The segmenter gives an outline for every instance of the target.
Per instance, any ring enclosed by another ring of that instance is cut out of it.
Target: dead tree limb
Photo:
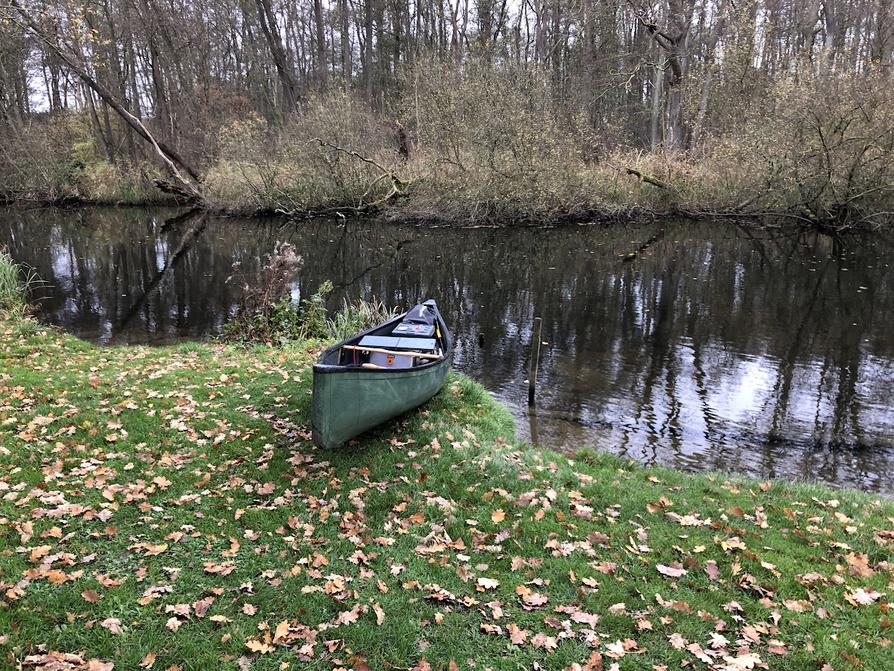
[[[347,149],[329,142],[320,138],[314,138],[313,142],[318,143],[321,148],[327,148],[358,160],[374,167],[381,172],[369,184],[364,192],[359,198],[357,203],[351,205],[337,206],[303,212],[278,209],[277,213],[286,215],[294,219],[311,219],[325,216],[350,214],[359,215],[365,215],[372,214],[388,202],[406,195],[406,188],[412,183],[402,178],[393,170],[385,167],[374,159],[367,157],[352,149]],[[391,186],[387,193],[372,201],[366,201],[378,183],[388,180]]]
[[[378,169],[383,173],[399,184],[404,184],[403,180],[398,177],[394,171],[386,168],[376,161],[360,154],[354,150],[346,149],[319,138],[314,138],[314,141],[318,143],[321,147],[326,147],[338,152],[354,157],[368,164],[372,165]]]
[[[641,181],[662,189],[671,191],[673,190],[671,186],[632,167],[628,166],[619,166],[609,162],[607,162],[609,166],[620,172],[636,177]]]
[[[165,192],[172,193],[194,202],[203,202],[198,173],[189,166],[178,153],[154,137],[142,121],[125,107],[112,92],[95,79],[76,57],[61,46],[56,39],[49,37],[40,25],[20,3],[19,0],[11,0],[10,5],[18,14],[24,23],[16,22],[43,43],[55,54],[129,126],[137,135],[150,144],[169,174],[175,181],[156,180],[156,185]]]
[[[644,182],[665,190],[670,190],[669,186],[663,182],[662,182],[631,167],[624,167],[625,170],[628,175],[634,176]]]

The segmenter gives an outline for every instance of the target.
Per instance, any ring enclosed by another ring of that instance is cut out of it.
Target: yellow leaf
[[[47,572],[46,577],[50,583],[55,585],[64,583],[68,578],[68,577],[63,571],[59,570],[51,570]]]
[[[156,556],[163,553],[168,549],[168,545],[163,543],[158,545],[146,544],[143,547],[146,556]]]

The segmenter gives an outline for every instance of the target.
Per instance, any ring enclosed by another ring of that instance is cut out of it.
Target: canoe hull
[[[313,377],[313,439],[317,445],[327,448],[336,447],[372,428],[419,406],[433,397],[443,386],[451,365],[448,358],[435,364],[410,370],[382,371],[347,369],[334,369],[330,366],[314,366]]]

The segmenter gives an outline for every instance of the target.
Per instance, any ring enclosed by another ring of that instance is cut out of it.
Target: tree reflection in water
[[[783,228],[760,230],[678,221],[659,222],[653,225],[532,230],[427,230],[349,221],[284,225],[278,221],[216,220],[155,210],[79,209],[0,213],[0,241],[16,259],[30,263],[50,286],[40,302],[40,317],[100,343],[159,343],[217,335],[238,301],[238,284],[226,282],[237,263],[241,277],[255,274],[277,241],[291,241],[305,257],[305,269],[292,290],[296,299],[330,278],[336,286],[331,305],[363,295],[403,306],[434,296],[457,333],[455,367],[477,379],[513,408],[522,433],[545,445],[570,450],[591,445],[642,461],[692,470],[738,470],[761,476],[793,476],[892,492],[894,464],[894,337],[889,326],[894,310],[894,283],[888,263],[894,243],[884,236],[835,240],[822,234]],[[533,316],[543,316],[545,341],[535,412],[527,415],[525,386],[527,350]]]

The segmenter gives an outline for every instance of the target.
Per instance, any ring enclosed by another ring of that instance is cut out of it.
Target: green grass
[[[5,249],[0,248],[0,317],[6,317],[12,319],[22,319],[28,311],[28,303],[27,299],[28,287],[36,281],[35,276],[31,273],[24,270],[21,265],[16,263]]]
[[[335,341],[342,341],[354,334],[390,320],[398,316],[399,310],[395,308],[388,308],[383,302],[376,299],[369,300],[359,299],[352,303],[344,299],[341,309],[334,314],[332,318],[327,320],[328,335]]]
[[[457,376],[424,408],[337,451],[316,450],[308,440],[312,349],[193,344],[161,348],[97,348],[26,321],[0,321],[0,659],[4,668],[30,667],[50,650],[78,655],[84,669],[89,659],[113,662],[116,669],[136,669],[154,659],[152,669],[337,669],[459,669],[600,668],[749,668],[747,652],[772,669],[888,669],[894,662],[888,631],[894,508],[889,500],[824,487],[647,469],[590,451],[570,458],[515,443],[511,418],[478,384]],[[677,562],[686,573],[674,578],[657,569]],[[854,605],[855,593],[871,603]]]

